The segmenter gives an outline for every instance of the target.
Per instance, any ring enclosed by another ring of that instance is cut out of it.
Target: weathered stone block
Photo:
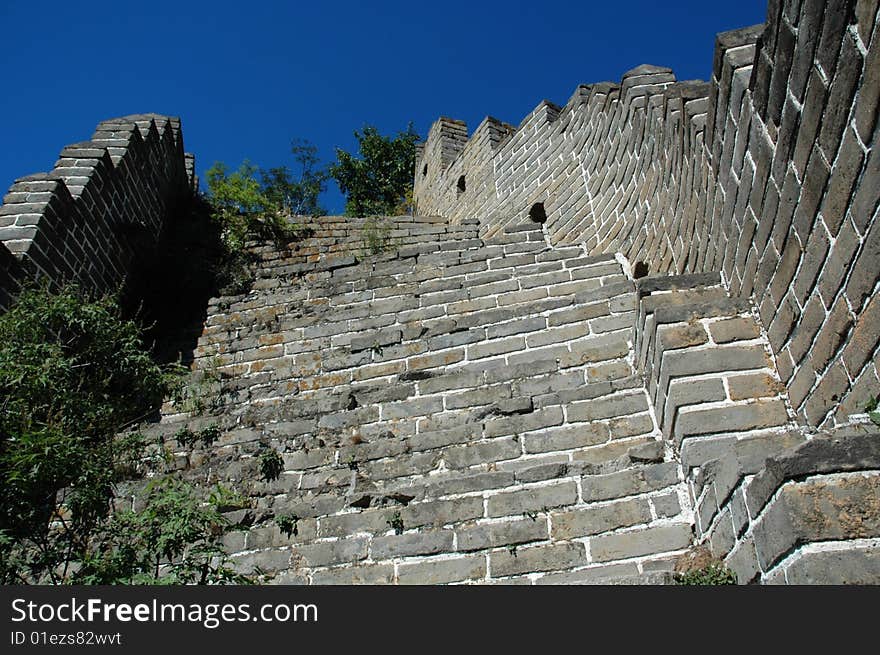
[[[686,524],[670,524],[616,534],[604,535],[590,538],[590,551],[593,562],[603,562],[679,550],[686,548],[692,543],[692,531],[690,526]]]
[[[587,536],[649,522],[651,518],[651,513],[646,499],[632,499],[618,502],[559,513],[551,514],[552,526],[552,534],[555,539],[570,539],[576,537]]]
[[[529,512],[539,512],[554,508],[577,503],[578,496],[576,483],[572,481],[553,485],[502,493],[497,495],[490,496],[487,502],[487,516],[492,517],[500,517],[514,515],[522,515]]]
[[[419,555],[429,555],[452,550],[454,533],[448,530],[423,532],[374,537],[370,547],[370,555],[373,560],[378,560]]]
[[[619,498],[661,489],[677,483],[679,479],[678,474],[678,464],[674,462],[664,463],[634,468],[603,475],[583,476],[582,481],[582,493],[584,502],[591,502]]]
[[[486,557],[482,554],[445,559],[403,564],[399,565],[398,578],[399,584],[431,585],[483,579],[486,575]]]
[[[519,548],[515,550],[504,550],[492,552],[489,557],[490,563],[490,574],[493,578],[534,572],[560,570],[587,565],[585,549],[583,544],[562,542],[550,545],[527,548]]]
[[[456,530],[457,538],[457,547],[459,551],[466,551],[479,550],[548,539],[548,531],[546,519],[539,518],[535,519],[525,518],[520,520],[497,522],[461,527]]]

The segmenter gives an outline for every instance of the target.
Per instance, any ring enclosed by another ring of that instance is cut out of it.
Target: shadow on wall
[[[218,225],[210,217],[210,207],[202,197],[197,196],[171,216],[154,247],[145,251],[135,264],[123,293],[123,306],[126,312],[137,319],[145,328],[145,337],[158,360],[164,363],[178,362],[187,366],[194,360],[194,351],[206,320],[209,298],[219,295],[218,282],[225,259]]]

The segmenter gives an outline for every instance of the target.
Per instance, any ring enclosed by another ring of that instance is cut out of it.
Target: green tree
[[[275,203],[266,192],[258,177],[259,169],[246,161],[235,171],[231,173],[223,162],[216,162],[206,173],[208,189],[208,199],[212,207],[212,216],[221,227],[221,238],[227,249],[232,253],[240,252],[249,238],[270,238],[281,240],[292,235],[292,227],[281,206]]]
[[[299,175],[296,179],[291,169],[285,166],[261,169],[245,160],[236,171],[230,172],[224,163],[218,161],[207,171],[208,199],[213,208],[212,215],[221,227],[223,241],[231,252],[241,251],[249,238],[270,238],[278,242],[294,239],[301,226],[294,220],[295,216],[316,216],[325,212],[319,203],[319,196],[325,189],[329,173],[318,166],[317,148],[306,140],[294,139],[291,145],[291,151],[298,165]]]
[[[294,139],[291,144],[291,152],[298,165],[299,175],[295,180],[291,170],[285,166],[267,169],[260,172],[264,193],[272,205],[279,207],[288,215],[319,216],[327,213],[319,204],[319,196],[326,188],[326,182],[330,174],[320,167],[316,147],[304,139]]]
[[[95,549],[103,533],[123,520],[112,514],[116,485],[140,465],[147,446],[137,433],[119,436],[122,429],[154,412],[171,385],[168,377],[143,348],[139,326],[123,318],[115,298],[90,301],[72,287],[53,294],[44,289],[25,289],[12,309],[0,318],[0,489],[0,582],[71,582],[87,562],[95,561]],[[162,541],[143,542],[151,563],[158,556],[182,558],[183,549],[162,547]],[[184,535],[190,543],[210,545],[212,541],[192,530]],[[156,512],[163,495],[152,494],[145,511]],[[161,521],[160,534],[165,534],[180,527]],[[104,582],[114,581],[110,575],[102,576]],[[216,571],[208,570],[204,575],[209,579]]]
[[[402,213],[411,189],[415,156],[415,146],[419,139],[410,124],[405,132],[401,132],[394,138],[381,135],[375,127],[366,125],[361,132],[353,132],[359,144],[359,157],[337,148],[337,162],[330,166],[330,174],[337,182],[341,191],[347,197],[345,212],[347,216],[362,217],[373,215],[390,215]]]

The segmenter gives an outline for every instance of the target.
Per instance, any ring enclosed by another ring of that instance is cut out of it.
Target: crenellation
[[[223,482],[245,498],[249,509],[226,512],[235,529],[223,542],[241,572],[261,571],[280,584],[587,584],[669,583],[678,557],[701,544],[733,571],[739,583],[877,582],[879,434],[864,412],[880,393],[880,244],[877,137],[877,2],[769,0],[766,23],[717,35],[711,81],[678,81],[671,69],[644,64],[623,74],[620,82],[579,85],[563,107],[543,100],[516,127],[488,116],[470,136],[464,122],[440,117],[417,150],[413,184],[418,216],[310,218],[309,230],[284,248],[260,241],[248,244],[254,281],[249,292],[209,300],[190,375],[204,410],[178,399],[166,401],[159,422],[140,426],[150,436],[215,426],[221,435],[212,446],[174,447],[163,470],[204,485]],[[184,153],[180,120],[144,113],[101,122],[91,139],[64,148],[53,171],[16,180],[0,208],[0,307],[8,308],[23,280],[76,281],[95,291],[112,289],[129,275],[136,227],[153,240],[198,185],[192,156]],[[258,459],[267,447],[279,453],[284,469],[276,479],[261,478]],[[370,254],[365,242],[377,219],[388,232],[381,252]],[[135,480],[126,488],[135,507],[143,490]],[[293,517],[298,529],[285,535],[278,518]]]

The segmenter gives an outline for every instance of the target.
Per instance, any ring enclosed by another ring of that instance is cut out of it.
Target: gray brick
[[[686,524],[672,524],[659,526],[638,530],[594,537],[590,538],[590,551],[593,561],[602,562],[654,554],[684,549],[691,545],[692,533],[690,526]]]
[[[513,515],[521,515],[527,512],[538,512],[576,503],[578,494],[576,485],[573,481],[558,484],[503,493],[489,497],[487,507],[488,517],[499,517]]]
[[[448,524],[462,522],[481,517],[483,516],[483,499],[478,497],[469,497],[451,500],[441,500],[412,504],[399,510],[405,529],[413,528],[431,525],[438,527]]]
[[[490,556],[490,570],[492,578],[543,571],[555,571],[587,565],[585,550],[583,544],[562,542],[550,545],[492,552]]]
[[[317,567],[347,563],[352,563],[366,558],[368,549],[368,539],[364,537],[345,537],[336,541],[324,542],[317,542],[312,544],[293,546],[292,551],[292,561],[302,566]]]
[[[662,489],[678,482],[678,466],[676,461],[623,470],[603,475],[585,476],[582,480],[582,494],[585,502],[590,502],[613,499]]]
[[[586,305],[580,305],[572,308],[551,313],[548,318],[548,324],[552,327],[577,322],[582,322],[610,314],[610,309],[607,301],[603,301]]]
[[[419,416],[429,416],[443,411],[443,398],[421,398],[392,403],[387,403],[382,405],[382,420],[388,420]]]
[[[604,424],[594,423],[560,427],[524,436],[524,445],[526,453],[538,453],[572,449],[600,444],[606,442],[609,437],[609,430]]]
[[[709,409],[700,409],[680,412],[674,429],[677,441],[696,435],[750,430],[784,425],[789,420],[783,401],[778,399],[771,399],[749,404]]]
[[[678,495],[673,492],[668,494],[662,494],[654,497],[650,500],[655,509],[657,516],[661,518],[668,517],[672,517],[677,515],[681,512],[681,508]]]
[[[398,582],[402,584],[432,585],[484,579],[486,575],[486,558],[482,555],[472,555],[459,557],[399,565]]]
[[[478,464],[488,463],[517,458],[523,453],[519,442],[511,438],[499,438],[488,441],[482,441],[448,448],[443,451],[443,458],[448,466],[455,469],[464,468]]]
[[[568,420],[573,422],[590,421],[629,415],[647,411],[648,407],[647,400],[644,393],[640,391],[634,394],[623,395],[574,403],[569,406],[567,413]]]
[[[371,564],[363,564],[356,566],[319,571],[312,574],[313,584],[319,585],[391,584],[394,580],[394,564],[379,565]]]
[[[651,513],[646,499],[632,499],[628,500],[559,513],[555,513],[551,515],[553,538],[558,539],[567,539],[591,535],[649,522],[651,518]]]
[[[319,537],[344,537],[361,532],[378,533],[383,533],[389,530],[388,522],[394,510],[380,510],[376,509],[319,518],[318,533]]]
[[[526,518],[521,520],[498,522],[461,527],[456,530],[458,550],[463,551],[471,551],[544,540],[548,539],[548,532],[546,519],[536,519]]]
[[[490,471],[488,472],[466,473],[451,473],[444,475],[431,476],[427,491],[428,495],[432,497],[496,489],[511,486],[514,482],[514,473],[505,471]]]
[[[537,580],[536,584],[543,585],[559,585],[570,584],[574,585],[595,584],[603,584],[613,579],[630,576],[637,576],[639,572],[636,563],[622,563],[590,567],[572,572],[549,574],[543,576]]]
[[[485,433],[489,437],[518,434],[563,424],[562,408],[552,407],[529,414],[520,415],[489,420],[485,422]]]
[[[880,577],[880,555],[875,548],[869,547],[850,546],[844,549],[803,553],[787,566],[785,574],[787,584],[800,585],[832,584],[841,585],[874,585]]]
[[[540,330],[546,329],[547,319],[542,317],[534,317],[530,318],[520,319],[498,325],[490,326],[487,330],[487,337],[491,339]]]
[[[370,550],[371,559],[378,560],[418,555],[429,555],[452,550],[454,534],[452,531],[444,530],[443,531],[423,532],[377,537],[373,538]]]

